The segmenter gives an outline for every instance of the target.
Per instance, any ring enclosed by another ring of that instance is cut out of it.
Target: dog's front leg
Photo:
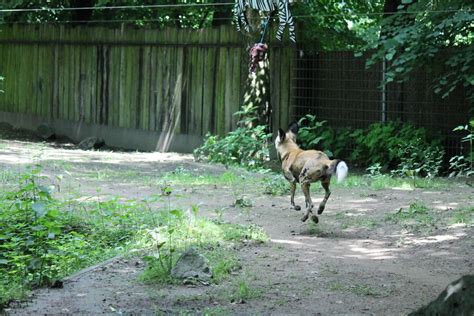
[[[296,181],[294,181],[290,183],[291,195],[291,206],[297,211],[301,210],[301,207],[299,205],[295,205],[294,199],[296,188]]]
[[[295,205],[294,201],[294,197],[296,189],[296,179],[293,175],[291,171],[288,169],[284,169],[283,172],[285,178],[290,182],[291,198],[290,200],[291,204],[294,208],[294,209],[298,211],[301,210],[301,207],[297,205]]]
[[[286,179],[291,183],[296,183],[296,179],[292,173],[289,169],[283,169],[283,174]]]

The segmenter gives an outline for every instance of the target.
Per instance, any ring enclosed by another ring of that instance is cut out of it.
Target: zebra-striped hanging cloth
[[[292,42],[296,42],[294,21],[291,13],[289,9],[289,0],[236,0],[234,11],[234,20],[238,31],[241,31],[241,22],[244,29],[249,33],[249,25],[245,13],[247,7],[261,11],[270,12],[278,10],[279,22],[279,26],[276,35],[277,40],[281,40],[286,26],[288,24],[289,32],[289,37]]]

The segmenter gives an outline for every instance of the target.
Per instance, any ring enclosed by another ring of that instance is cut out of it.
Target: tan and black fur
[[[323,152],[315,150],[304,150],[300,149],[296,142],[296,136],[299,128],[296,123],[291,123],[287,132],[280,128],[275,143],[276,149],[282,164],[282,169],[284,177],[290,182],[291,188],[291,204],[295,210],[301,210],[299,206],[295,205],[294,198],[297,183],[300,183],[305,197],[306,211],[302,219],[304,223],[312,212],[313,205],[310,193],[310,184],[314,182],[320,181],[325,191],[325,197],[319,205],[318,214],[323,212],[327,201],[331,193],[329,188],[332,175],[336,175],[338,182],[342,181],[347,175],[348,169],[346,163],[338,159],[330,160],[327,155]],[[319,218],[315,215],[311,215],[312,220],[317,223]]]

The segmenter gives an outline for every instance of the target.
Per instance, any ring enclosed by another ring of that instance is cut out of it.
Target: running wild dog
[[[325,191],[325,197],[319,205],[318,214],[322,214],[324,210],[326,203],[331,193],[329,188],[331,176],[335,175],[339,183],[347,177],[348,169],[347,164],[343,161],[338,159],[330,160],[326,154],[320,151],[314,150],[302,150],[296,143],[296,138],[299,128],[298,123],[291,123],[287,132],[280,128],[275,143],[276,149],[282,164],[282,169],[284,177],[290,182],[291,188],[291,204],[295,210],[301,210],[300,206],[295,205],[294,198],[297,183],[300,183],[305,197],[306,211],[301,220],[305,222],[312,211],[313,205],[310,193],[310,185],[314,182],[320,181]],[[316,224],[318,221],[318,217],[312,214],[311,218]]]

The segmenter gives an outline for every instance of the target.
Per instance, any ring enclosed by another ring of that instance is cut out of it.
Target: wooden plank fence
[[[117,128],[126,128],[160,133],[158,148],[166,148],[171,134],[203,136],[208,132],[222,135],[236,128],[237,118],[233,115],[242,105],[248,70],[248,59],[245,39],[231,25],[198,30],[162,29],[142,29],[129,26],[116,28],[56,25],[16,25],[0,27],[0,75],[6,77],[0,95],[0,112],[23,113],[39,116],[47,121],[57,119]],[[383,95],[380,85],[382,78],[382,64],[365,70],[366,56],[355,58],[353,52],[320,52],[314,55],[306,54],[304,43],[299,43],[298,51],[293,47],[274,41],[272,34],[269,56],[271,130],[287,126],[288,122],[310,113],[334,126],[364,127],[371,123],[387,119],[409,121],[433,131],[439,131],[450,138],[446,145],[458,151],[459,137],[451,132],[454,126],[466,123],[469,107],[463,89],[458,89],[446,100],[434,94],[425,73],[417,72],[408,83],[387,85]]]
[[[15,25],[0,27],[0,74],[6,78],[3,84],[4,93],[0,95],[0,111],[32,114],[48,119],[56,119],[151,131],[164,131],[177,134],[204,135],[208,132],[224,134],[236,127],[236,117],[232,115],[242,104],[246,77],[248,72],[247,54],[242,36],[230,26],[198,30],[160,29],[139,29],[131,27],[116,28],[54,25]],[[281,46],[272,46],[270,63],[273,122],[288,124],[294,49]]]

